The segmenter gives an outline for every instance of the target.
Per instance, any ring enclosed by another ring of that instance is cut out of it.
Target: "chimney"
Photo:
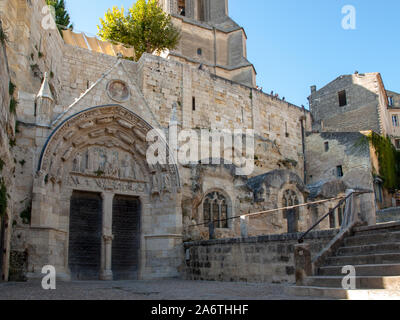
[[[314,86],[311,86],[311,94],[315,93],[317,89],[316,85],[312,85]]]

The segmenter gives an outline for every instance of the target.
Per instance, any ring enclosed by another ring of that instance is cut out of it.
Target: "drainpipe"
[[[304,163],[304,184],[307,185],[307,171],[306,166],[307,162],[306,161],[305,144],[305,129],[306,117],[304,116],[303,115],[300,119],[301,126],[302,144],[302,148]]]
[[[217,58],[217,42],[216,29],[217,28],[213,27],[214,37],[214,73],[216,76],[216,72]]]

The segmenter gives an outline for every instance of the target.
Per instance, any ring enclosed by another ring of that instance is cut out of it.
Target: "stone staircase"
[[[335,255],[328,258],[325,265],[317,270],[317,275],[305,278],[304,281],[304,286],[294,286],[288,288],[288,294],[297,296],[341,299],[358,300],[400,300],[400,222],[392,223],[379,224],[375,226],[363,227],[358,227],[354,229],[354,235],[344,238],[344,245],[337,251]],[[342,288],[342,281],[346,274],[342,274],[342,268],[349,265],[355,266],[356,272],[356,286],[357,290],[346,290]]]

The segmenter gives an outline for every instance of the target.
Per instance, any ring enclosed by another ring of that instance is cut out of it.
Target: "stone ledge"
[[[263,243],[273,242],[292,241],[296,241],[300,239],[303,233],[296,233],[294,234],[288,234],[270,235],[254,237],[244,238],[219,239],[215,240],[209,240],[193,242],[188,242],[184,243],[184,248],[187,249],[191,247],[198,246],[228,245],[233,244]],[[334,237],[339,233],[339,229],[333,229],[329,230],[313,231],[306,236],[305,240],[309,240],[325,238],[330,238]]]

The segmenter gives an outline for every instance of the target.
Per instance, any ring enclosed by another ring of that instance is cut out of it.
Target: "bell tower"
[[[167,14],[176,15],[189,18],[201,22],[216,22],[224,19],[228,17],[228,0],[159,0],[160,5]]]
[[[165,56],[192,64],[198,64],[199,68],[203,68],[215,74],[251,87],[256,87],[256,72],[253,65],[247,59],[246,41],[247,39],[244,29],[229,17],[228,0],[158,0],[161,7],[164,11],[172,16],[175,24],[182,30],[182,36],[180,44],[176,49],[168,52]]]

